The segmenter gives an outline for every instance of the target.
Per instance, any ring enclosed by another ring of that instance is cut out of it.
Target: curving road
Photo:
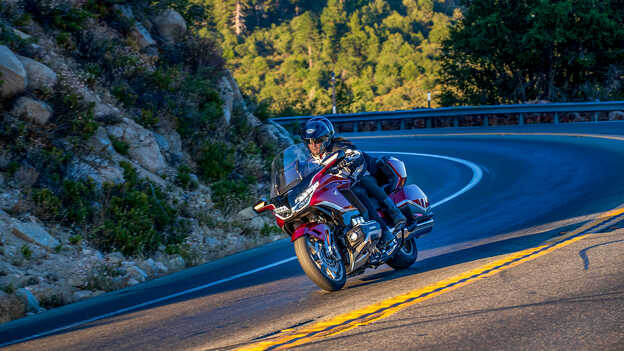
[[[0,344],[10,350],[135,350],[230,349],[247,346],[277,348],[402,350],[429,347],[436,349],[583,349],[624,350],[624,230],[620,229],[624,210],[617,210],[624,201],[624,122],[606,122],[598,124],[532,125],[502,128],[472,128],[390,132],[352,135],[357,145],[368,151],[394,152],[406,162],[411,182],[419,184],[436,206],[436,226],[432,233],[418,240],[421,256],[411,268],[397,273],[385,266],[350,279],[343,291],[324,293],[303,275],[287,239],[127,289],[2,325],[0,329]]]

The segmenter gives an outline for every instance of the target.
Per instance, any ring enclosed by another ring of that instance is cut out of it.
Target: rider
[[[331,122],[326,117],[314,117],[306,122],[302,135],[304,140],[315,161],[319,162],[330,153],[340,150],[345,152],[345,159],[339,163],[339,173],[344,177],[353,179],[354,189],[355,191],[358,185],[365,189],[365,193],[376,198],[386,209],[392,223],[387,223],[396,226],[406,223],[406,218],[384,191],[378,184],[376,179],[369,172],[368,168],[375,164],[376,159],[360,151],[349,141],[343,138],[334,138],[335,131]],[[395,238],[388,230],[384,230],[384,242],[388,243]],[[385,227],[375,211],[369,211],[373,218],[378,221]]]

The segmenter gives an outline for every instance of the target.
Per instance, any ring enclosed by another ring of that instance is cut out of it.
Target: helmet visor
[[[309,138],[305,140],[307,144],[325,144],[328,140],[328,136],[321,136],[323,137],[315,138]]]

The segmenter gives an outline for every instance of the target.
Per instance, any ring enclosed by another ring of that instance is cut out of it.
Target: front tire
[[[314,239],[307,235],[296,238],[294,245],[295,251],[300,264],[307,276],[317,285],[322,289],[328,291],[336,291],[341,289],[344,285],[346,281],[346,271],[341,257],[328,257],[324,249],[325,243],[321,241]],[[341,254],[335,253],[339,256]]]
[[[416,240],[413,236],[412,238],[404,242],[393,257],[386,262],[389,266],[397,270],[405,269],[409,267],[416,261],[418,254],[416,243]]]

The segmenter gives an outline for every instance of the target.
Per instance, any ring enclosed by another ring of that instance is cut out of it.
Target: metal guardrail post
[[[376,123],[376,129],[377,131],[381,131],[382,130],[381,125],[381,120],[378,120]]]
[[[519,116],[518,123],[519,125],[523,125],[524,123],[524,113],[520,113]]]
[[[459,119],[458,117],[454,117],[453,120],[453,126],[455,127],[459,127]]]
[[[405,121],[406,120],[402,119],[400,121],[400,130],[404,130],[405,128]]]
[[[559,124],[559,116],[558,112],[554,112],[554,124]]]
[[[432,123],[431,118],[426,118],[426,128],[432,128]]]
[[[353,132],[357,132],[358,130],[358,123],[359,122],[355,121],[353,123]]]
[[[483,127],[488,127],[489,125],[489,119],[488,115],[483,115],[482,117],[483,123]]]
[[[596,110],[593,114],[593,120],[594,122],[598,122],[598,113]]]

